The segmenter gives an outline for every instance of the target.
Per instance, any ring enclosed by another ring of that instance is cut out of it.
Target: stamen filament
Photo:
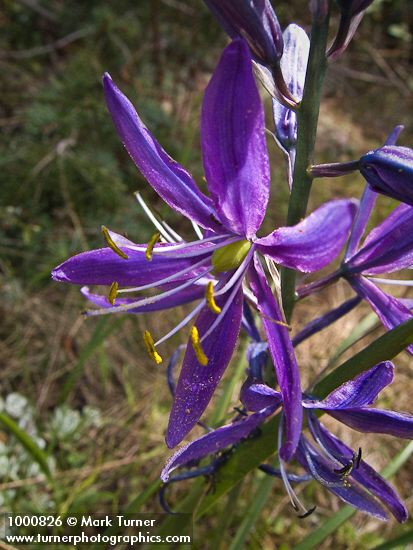
[[[375,283],[385,284],[392,285],[409,286],[413,286],[413,280],[403,280],[389,279],[373,277],[368,277],[368,279]]]
[[[173,243],[175,242],[174,238],[170,235],[168,233],[164,228],[161,223],[157,220],[155,216],[149,208],[146,203],[143,199],[139,192],[135,192],[135,196],[144,212],[155,227],[168,242]]]
[[[177,242],[183,242],[184,240],[168,223],[163,220],[161,222],[163,226]]]
[[[202,300],[184,319],[169,332],[155,343],[155,347],[163,343],[175,334],[189,322],[205,305],[205,300]]]
[[[163,359],[162,358],[157,351],[156,351],[154,342],[152,337],[149,331],[147,329],[144,333],[143,337],[149,356],[154,360],[156,364],[158,364],[162,363]]]
[[[214,286],[213,281],[209,281],[206,287],[206,292],[205,294],[206,298],[206,302],[208,306],[213,313],[217,314],[221,313],[222,309],[216,304],[214,297]]]
[[[116,297],[117,297],[118,293],[118,288],[119,286],[117,282],[116,281],[112,283],[109,290],[108,299],[111,305],[114,305]]]
[[[194,325],[191,329],[190,334],[191,342],[196,356],[198,361],[201,365],[206,366],[208,363],[208,359],[203,350],[201,344],[197,327]]]
[[[90,310],[85,313],[90,316],[105,315],[118,312],[124,312],[151,304],[174,294],[190,286],[210,272],[212,268],[210,268],[195,277],[176,287],[167,291],[157,294],[157,295],[142,299],[127,304],[94,310]]]
[[[142,291],[148,289],[157,287],[171,282],[182,275],[184,275],[189,272],[210,262],[210,258],[205,258],[192,265],[188,266],[181,270],[169,276],[154,282],[144,285],[136,287],[121,289],[120,288],[119,293],[126,293]]]
[[[152,235],[152,236],[149,241],[145,252],[145,256],[148,261],[152,261],[153,250],[155,245],[159,242],[161,235],[158,231]]]
[[[116,244],[111,237],[109,232],[107,228],[104,226],[102,226],[101,229],[104,237],[109,248],[111,248],[117,255],[126,260],[128,259],[128,257]]]

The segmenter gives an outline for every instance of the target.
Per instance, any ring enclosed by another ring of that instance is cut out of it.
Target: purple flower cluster
[[[389,510],[399,522],[406,520],[407,512],[394,489],[360,457],[332,434],[317,419],[322,412],[360,432],[383,433],[405,438],[413,437],[413,416],[371,407],[379,392],[393,380],[394,365],[385,361],[337,389],[322,401],[302,390],[299,371],[290,334],[291,329],[284,316],[279,286],[278,267],[287,268],[303,273],[314,273],[331,264],[348,243],[340,267],[324,278],[296,289],[298,300],[344,277],[358,296],[339,313],[330,312],[312,324],[300,341],[328,325],[362,300],[367,300],[388,330],[411,318],[410,305],[381,291],[379,284],[392,281],[375,277],[379,274],[389,273],[413,266],[413,150],[395,145],[398,129],[390,136],[385,146],[362,156],[356,163],[312,166],[313,176],[335,176],[358,168],[368,182],[360,203],[353,199],[333,200],[324,204],[295,225],[275,228],[268,236],[258,236],[270,199],[270,166],[267,148],[264,111],[253,71],[269,76],[278,91],[273,99],[273,116],[276,141],[289,160],[288,180],[291,188],[295,161],[298,124],[296,110],[303,98],[310,44],[304,29],[292,24],[283,32],[269,0],[204,0],[232,41],[225,49],[205,91],[200,124],[202,154],[207,193],[202,192],[191,175],[166,153],[144,124],[129,99],[119,90],[107,73],[103,78],[104,94],[114,124],[124,146],[137,167],[158,195],[173,209],[191,221],[197,238],[189,242],[154,215],[139,193],[137,199],[157,230],[147,243],[139,244],[103,227],[107,247],[77,254],[52,270],[52,279],[82,286],[82,294],[99,308],[86,312],[90,316],[127,312],[135,314],[166,310],[189,302],[194,304],[189,313],[156,342],[147,330],[143,338],[151,359],[162,364],[161,345],[180,330],[188,333],[184,358],[176,388],[165,443],[172,449],[182,442],[203,415],[233,355],[241,327],[255,342],[249,349],[249,372],[240,397],[245,413],[230,424],[212,431],[175,452],[161,474],[166,483],[173,471],[242,441],[271,416],[280,415],[278,439],[280,473],[294,508],[303,515],[309,513],[293,490],[284,463],[295,458],[309,475],[346,502],[383,520]],[[341,16],[338,33],[328,53],[333,59],[345,50],[370,1],[337,1]],[[405,203],[398,207],[361,242],[378,193],[389,195]],[[262,363],[269,353],[279,391],[263,382]],[[322,18],[323,4],[312,1],[312,13]],[[250,309],[254,311],[266,336],[263,342]],[[107,294],[90,291],[90,286],[110,288]],[[306,426],[313,442],[303,433]]]

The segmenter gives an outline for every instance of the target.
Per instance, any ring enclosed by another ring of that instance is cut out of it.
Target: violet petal
[[[220,218],[231,230],[248,238],[254,235],[260,226],[264,217],[269,195],[270,179],[269,161],[266,145],[264,115],[262,104],[252,71],[251,59],[246,43],[242,40],[234,40],[224,51],[205,92],[202,109],[201,134],[204,166],[208,187]]]
[[[405,439],[413,439],[413,416],[406,413],[397,412],[365,407],[366,408],[351,408],[343,410],[328,410],[327,413],[343,423],[358,431],[365,433],[371,433],[386,434]]]
[[[192,461],[200,459],[217,452],[229,446],[237,443],[244,438],[248,437],[252,431],[265,421],[274,411],[271,407],[235,422],[232,424],[221,427],[180,448],[167,462],[161,473],[161,477],[162,481],[167,482],[172,471],[180,466]]]
[[[287,267],[305,272],[312,272],[323,268],[335,259],[342,249],[346,241],[357,207],[356,201],[343,199],[327,202],[295,226],[277,229],[269,235],[256,241],[257,248],[264,254],[270,256],[275,262]]]
[[[277,378],[283,399],[285,420],[284,443],[280,450],[280,456],[287,461],[293,457],[301,434],[302,414],[300,376],[292,345],[287,328],[276,323],[283,321],[278,305],[267,282],[259,260],[254,256],[254,263],[249,272],[251,288],[257,299],[257,306],[262,318],[262,322],[267,336],[269,348],[274,364]]]
[[[204,366],[199,363],[190,341],[188,344],[176,390],[174,402],[171,410],[166,438],[167,445],[171,448],[179,444],[201,417],[209,402],[232,356],[240,328],[242,312],[243,293],[241,288],[238,292],[221,322],[211,334],[202,343],[203,350],[208,359],[208,364]],[[217,316],[206,306],[201,312],[195,323],[201,337],[215,321]],[[226,294],[216,299],[218,305],[221,309],[232,289]]]
[[[307,408],[330,410],[338,410],[365,406],[373,403],[382,389],[392,382],[394,374],[394,365],[389,361],[385,361],[364,372],[352,380],[346,382],[329,394],[326,398],[321,401],[313,400],[304,400],[303,405]]]
[[[110,248],[97,249],[81,253],[70,258],[55,268],[52,272],[52,280],[82,285],[110,285],[115,281],[121,286],[137,286],[149,284],[165,278],[186,268],[190,271],[175,280],[175,282],[188,280],[196,274],[190,267],[201,260],[203,256],[198,256],[194,258],[171,258],[163,257],[159,254],[153,254],[151,262],[147,260],[143,251],[121,247],[129,255],[127,260],[120,257]],[[144,250],[145,245],[141,245]],[[207,258],[208,253],[204,256]]]
[[[405,506],[394,488],[377,472],[368,464],[362,459],[359,466],[353,469],[351,473],[351,478],[353,479],[379,499],[390,511],[399,522],[405,522],[408,516],[408,513]],[[340,440],[333,435],[321,424],[319,424],[323,445],[335,456],[340,457],[343,465],[353,458],[353,451]]]
[[[372,274],[387,273],[409,267],[413,264],[413,233],[411,229],[413,225],[413,207],[403,204],[393,210],[393,212],[379,225],[370,232],[359,251],[351,260],[348,264],[351,269],[355,268],[359,271],[368,274]]]
[[[220,227],[216,217],[211,199],[202,193],[191,176],[161,148],[159,144],[142,122],[130,101],[116,86],[109,75],[105,74],[103,82],[106,101],[119,135],[126,149],[140,171],[154,189],[168,205],[203,227],[219,231]]]
[[[368,301],[371,306],[385,327],[390,330],[402,323],[412,318],[412,314],[408,308],[398,299],[387,294],[380,289],[371,281],[361,276],[347,278],[355,292],[364,299]],[[413,354],[413,345],[409,345],[406,349]]]

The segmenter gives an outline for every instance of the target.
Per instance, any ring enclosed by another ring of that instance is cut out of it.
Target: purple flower
[[[405,414],[371,407],[381,390],[392,382],[393,376],[393,365],[389,362],[383,362],[336,389],[323,400],[304,395],[302,403],[313,442],[301,435],[295,458],[313,478],[347,503],[380,519],[387,519],[386,507],[400,523],[407,519],[407,510],[393,487],[362,459],[360,449],[357,454],[333,435],[319,422],[316,412],[321,411],[360,432],[386,434],[408,439],[413,439],[413,416]],[[167,482],[172,471],[179,467],[235,444],[247,437],[280,408],[283,404],[282,394],[269,387],[250,378],[243,387],[240,398],[246,409],[254,413],[229,425],[217,429],[178,450],[165,465],[161,475],[162,480]],[[280,468],[282,477],[294,508],[304,515],[309,513],[292,488],[281,457]],[[279,423],[281,433],[283,429],[283,418]]]
[[[321,269],[336,257],[345,242],[355,211],[355,203],[350,200],[332,201],[322,206],[296,226],[280,228],[262,239],[255,236],[264,218],[269,196],[270,179],[268,153],[266,148],[263,109],[253,75],[249,49],[243,40],[235,40],[225,50],[205,93],[202,110],[201,135],[204,167],[210,197],[201,192],[188,172],[169,157],[143,124],[130,102],[114,84],[108,75],[103,78],[107,103],[117,130],[128,152],[141,172],[159,195],[172,207],[194,222],[200,237],[196,242],[156,243],[161,232],[167,240],[171,230],[154,219],[159,231],[147,244],[136,244],[112,232],[105,230],[109,247],[80,254],[69,259],[53,271],[53,279],[83,285],[111,285],[109,299],[83,288],[84,295],[102,308],[88,313],[94,315],[122,312],[138,313],[168,308],[194,300],[200,300],[193,310],[168,333],[155,343],[147,330],[144,337],[148,351],[157,364],[162,361],[157,347],[195,318],[177,386],[166,438],[168,446],[173,447],[182,441],[204,412],[233,354],[241,323],[243,303],[243,283],[247,274],[251,290],[246,292],[262,315],[285,405],[287,420],[285,444],[281,452],[288,460],[293,455],[299,439],[301,415],[301,394],[298,369],[285,323],[262,268],[258,253],[281,265],[307,272]],[[160,293],[141,298],[122,297],[127,293],[145,291],[160,288]]]
[[[350,234],[346,252],[340,269],[323,279],[302,287],[298,289],[298,296],[303,297],[335,281],[341,277],[345,278],[359,297],[367,301],[371,306],[385,327],[391,329],[411,318],[412,314],[404,300],[393,297],[382,290],[377,285],[385,284],[389,285],[412,286],[412,282],[408,280],[384,279],[376,276],[381,274],[392,273],[406,268],[410,268],[413,264],[413,235],[411,230],[413,222],[413,207],[405,204],[399,206],[379,225],[369,233],[362,244],[360,245],[378,194],[367,184]],[[390,135],[383,149],[392,148],[404,149],[393,146],[403,127],[399,126]],[[413,354],[413,346],[408,346],[408,351]]]
[[[373,0],[336,0],[341,12],[341,15],[338,32],[327,54],[334,59],[338,57],[344,52],[354,35],[364,15],[365,10],[372,4]]]
[[[361,158],[359,167],[360,171],[373,191],[392,197],[402,202],[413,205],[413,150],[409,148],[395,145],[386,145],[378,149],[369,152]]]

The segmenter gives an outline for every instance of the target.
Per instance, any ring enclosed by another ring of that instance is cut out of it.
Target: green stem
[[[312,25],[310,50],[302,103],[297,112],[298,132],[296,148],[296,156],[292,189],[289,204],[287,220],[288,225],[296,225],[305,215],[313,178],[307,169],[312,165],[317,130],[322,88],[327,65],[326,51],[328,35],[329,17],[329,12],[322,22],[315,20]],[[295,271],[288,269],[283,269],[281,273],[283,305],[287,321],[291,320],[295,299]]]

